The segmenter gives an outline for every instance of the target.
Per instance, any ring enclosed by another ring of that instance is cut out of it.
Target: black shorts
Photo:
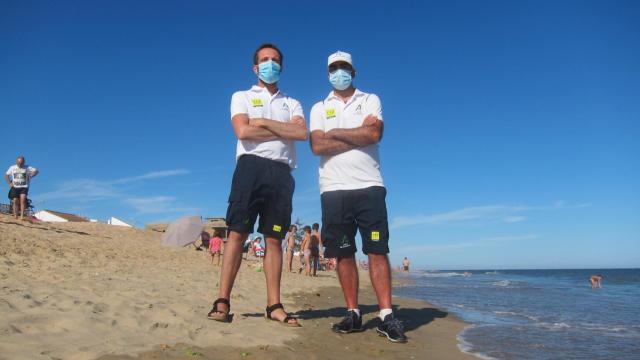
[[[239,158],[234,172],[226,217],[226,222],[229,230],[244,233],[252,233],[258,216],[259,216],[258,232],[282,240],[290,227],[292,208],[292,200],[295,184],[288,165],[280,162],[252,155],[244,155]]]
[[[325,257],[330,258],[352,256],[356,251],[355,236],[358,229],[360,232],[364,254],[389,254],[388,242],[389,234],[386,204],[386,188],[378,186],[363,189],[331,191],[322,193],[321,197],[322,217],[322,236],[325,249]]]
[[[23,193],[26,197],[28,194],[29,187],[23,188],[21,188],[11,187],[8,194],[8,198],[12,200],[15,198],[21,197],[19,196]]]

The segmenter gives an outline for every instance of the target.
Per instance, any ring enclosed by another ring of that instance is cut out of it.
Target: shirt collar
[[[354,93],[347,103],[349,103],[354,99],[363,95],[365,94],[357,88],[356,88]],[[342,101],[342,99],[334,94],[334,93],[333,89],[328,95],[326,99],[327,101],[332,99],[336,99],[340,101]]]
[[[279,88],[278,91],[274,94],[273,95],[268,91],[266,87],[262,87],[257,85],[253,85],[250,90],[251,91],[258,93],[266,92],[270,97],[277,97],[282,95],[282,93]]]

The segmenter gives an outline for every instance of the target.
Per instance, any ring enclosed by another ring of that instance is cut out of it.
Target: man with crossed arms
[[[266,277],[267,297],[266,317],[287,326],[299,326],[297,320],[286,313],[280,301],[280,284],[283,264],[281,242],[289,228],[292,209],[292,199],[295,183],[290,173],[296,166],[295,141],[307,140],[307,131],[301,106],[298,101],[280,92],[277,86],[284,58],[281,52],[274,44],[263,44],[255,51],[253,59],[253,70],[259,80],[250,90],[234,92],[231,102],[231,121],[235,135],[238,139],[236,155],[237,162],[233,177],[226,217],[229,234],[220,275],[218,299],[214,302],[208,318],[216,321],[230,322],[231,291],[242,260],[243,244],[253,229],[258,216],[260,217],[258,230],[265,238],[264,272]]]
[[[355,236],[358,229],[362,238],[364,254],[369,256],[369,273],[377,298],[380,310],[377,329],[378,333],[393,342],[407,342],[402,323],[394,317],[391,300],[391,272],[388,257],[389,249],[388,244],[389,234],[385,199],[386,193],[380,170],[378,144],[382,137],[383,127],[381,104],[377,95],[363,92],[354,87],[352,81],[356,74],[350,54],[338,51],[328,57],[329,80],[333,88],[327,98],[313,106],[310,119],[311,145],[313,153],[321,156],[319,174],[322,214],[322,234],[326,257],[338,257],[337,272],[347,305],[347,313],[342,321],[332,326],[333,332],[344,333],[362,331],[362,319],[358,305],[359,276],[355,256],[356,251]]]

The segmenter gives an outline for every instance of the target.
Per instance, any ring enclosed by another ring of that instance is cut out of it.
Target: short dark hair
[[[311,229],[308,225],[303,228],[304,232],[310,233],[311,231]]]
[[[318,230],[319,229],[319,225],[318,223],[314,223],[312,226],[312,227],[314,230]]]
[[[282,67],[283,61],[283,55],[279,48],[275,45],[271,43],[264,43],[258,47],[254,53],[253,60],[253,64],[256,65],[258,64],[259,58],[258,60],[258,55],[259,51],[266,48],[270,48],[276,50],[280,58],[280,64]]]

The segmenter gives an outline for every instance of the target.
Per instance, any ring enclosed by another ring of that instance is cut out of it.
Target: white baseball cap
[[[339,51],[337,51],[329,56],[328,59],[328,64],[326,65],[331,65],[331,64],[336,62],[341,61],[348,63],[353,66],[351,54],[345,52]]]

